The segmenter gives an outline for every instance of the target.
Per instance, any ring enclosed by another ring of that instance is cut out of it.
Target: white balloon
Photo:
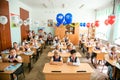
[[[21,19],[19,19],[19,25],[21,26],[23,24],[23,20]]]
[[[0,16],[0,23],[4,25],[8,22],[8,20],[6,16]]]
[[[24,25],[27,26],[28,24],[26,20],[24,20]]]
[[[32,19],[28,18],[26,20],[29,25],[33,24],[32,23]]]

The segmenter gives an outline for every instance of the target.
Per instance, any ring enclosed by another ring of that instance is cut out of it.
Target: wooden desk
[[[63,46],[61,47],[60,45],[60,49],[61,48],[64,50],[66,50],[67,46]],[[56,48],[53,46],[51,46],[50,49],[53,50]]]
[[[60,53],[60,56],[63,58],[63,62],[66,62],[68,57],[72,54],[68,53]],[[55,53],[49,52],[48,53],[48,57],[52,57],[54,54]],[[80,53],[78,52],[77,51],[76,55],[78,58],[82,57]]]
[[[108,53],[106,52],[101,52],[101,50],[93,50],[93,52],[97,54],[97,55],[96,59],[99,60],[104,60],[104,56]]]
[[[18,66],[15,65],[15,69],[13,70],[6,70],[4,69],[11,65],[11,63],[2,63],[1,61],[0,65],[0,69],[3,70],[4,70],[4,72],[0,72],[0,80],[11,80],[11,76],[13,73],[14,72],[22,65],[20,62]]]
[[[24,53],[19,55],[22,57],[23,61],[23,63],[27,63],[29,68],[29,72],[31,69],[31,60],[32,56],[34,53],[34,51],[31,51],[31,53],[25,54]]]
[[[110,59],[108,54],[107,54],[103,57],[105,57],[105,60],[113,66],[116,66],[116,61],[118,60],[114,59],[115,60]]]
[[[94,46],[85,44],[85,47],[88,48],[88,53],[92,53],[93,47]]]
[[[72,54],[68,53],[60,53],[60,56],[64,58],[67,58]],[[49,51],[47,56],[50,57],[51,57],[55,54],[51,52],[50,52]],[[82,57],[80,53],[78,52],[77,51],[76,56],[80,58],[81,57]]]
[[[64,64],[60,66],[61,65],[51,65],[48,63],[46,63],[44,67],[43,72],[45,74],[45,78],[47,78],[44,80],[90,80],[91,76],[91,73],[95,71],[92,69],[88,63],[80,63],[80,66],[73,66],[67,65],[65,62]],[[76,72],[79,71],[83,71],[83,70],[87,72]],[[62,71],[60,72],[51,72],[53,71]]]
[[[113,59],[110,59],[108,54],[105,55],[105,60],[110,64],[113,66],[113,76],[116,80],[117,79],[117,75],[119,75],[119,73],[118,73],[120,69],[120,65],[118,64],[116,59],[112,60]]]

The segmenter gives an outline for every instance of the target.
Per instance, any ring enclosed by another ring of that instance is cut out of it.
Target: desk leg
[[[31,67],[31,56],[29,56],[29,64],[28,62],[29,71],[30,73]]]
[[[115,67],[113,67],[113,78],[116,80],[117,70],[117,68]]]
[[[13,74],[9,74],[11,75],[11,80],[14,80]]]

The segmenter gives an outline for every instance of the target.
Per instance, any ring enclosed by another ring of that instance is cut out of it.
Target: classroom
[[[120,80],[120,31],[119,33],[120,27],[120,0],[103,0],[105,1],[99,0],[34,0],[36,1],[30,0],[0,0],[0,80]]]

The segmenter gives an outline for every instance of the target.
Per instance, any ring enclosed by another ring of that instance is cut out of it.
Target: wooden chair
[[[96,59],[98,62],[99,65],[100,61],[103,61],[103,66],[101,72],[103,71],[105,65],[104,56],[107,54],[104,52],[100,52],[102,53],[97,53],[97,55]]]

